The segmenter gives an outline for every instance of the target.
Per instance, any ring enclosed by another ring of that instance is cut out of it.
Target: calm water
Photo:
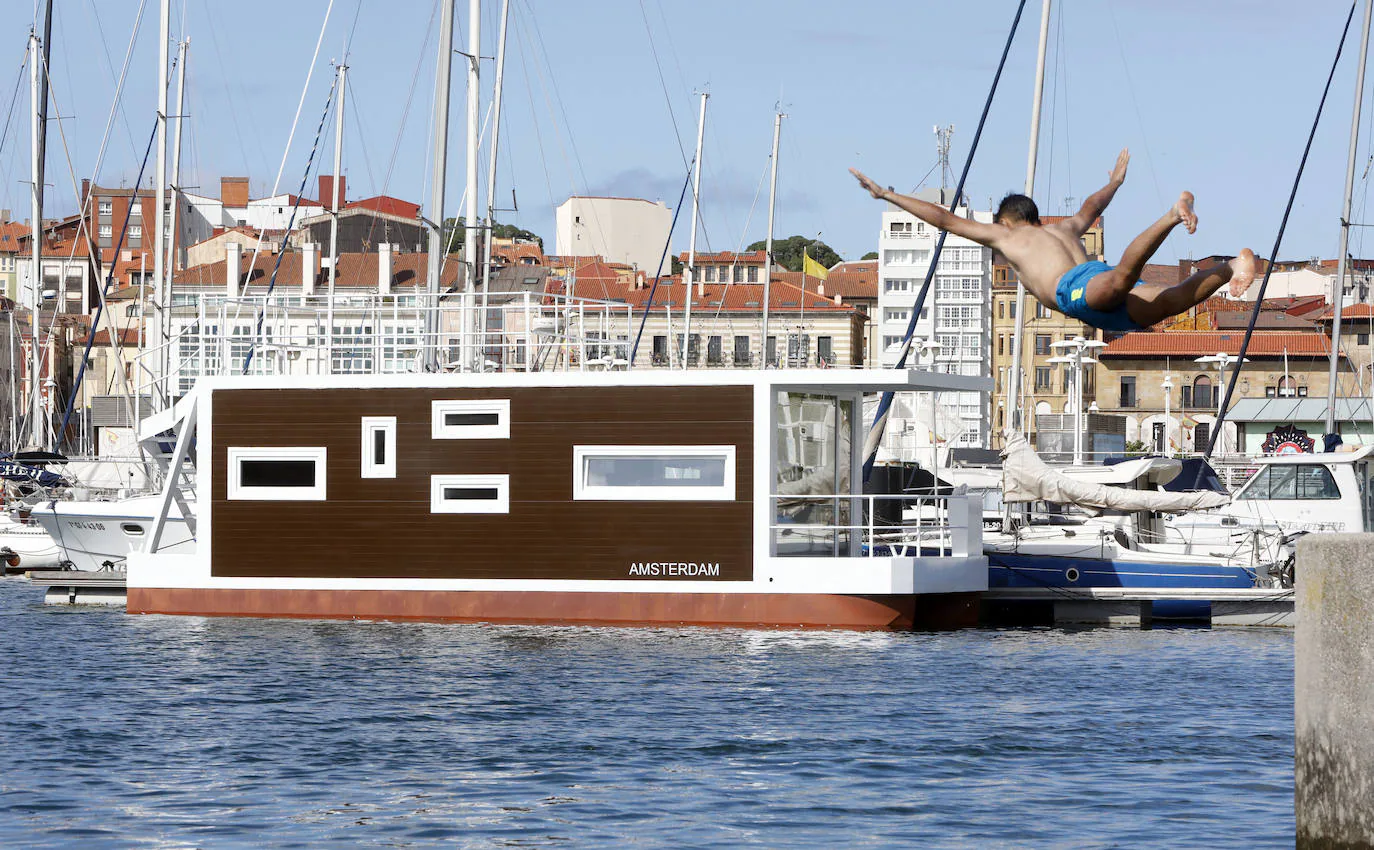
[[[621,629],[273,621],[127,616],[120,611],[45,608],[39,587],[0,580],[0,627],[9,651],[0,674],[8,714],[0,732],[0,846],[15,847],[618,846],[653,847],[1280,847],[1293,842],[1292,632],[1272,630],[993,631],[911,635],[688,629]]]

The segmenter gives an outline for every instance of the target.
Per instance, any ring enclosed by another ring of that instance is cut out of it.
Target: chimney
[[[333,193],[334,179],[332,175],[320,175],[318,179],[319,191],[319,203],[325,210],[333,210]],[[339,181],[339,208],[342,209],[346,203],[346,176],[340,174]]]
[[[249,177],[221,177],[221,202],[224,207],[247,207],[249,200]]]
[[[87,178],[83,178],[81,182],[80,204],[82,209],[84,209],[89,196],[90,184],[90,180]]]
[[[239,294],[238,290],[241,274],[241,246],[237,243],[231,242],[226,245],[226,295],[230,298],[237,298]]]
[[[817,294],[821,296],[825,296],[825,290],[824,281],[817,283]]]
[[[378,294],[387,295],[391,294],[391,288],[393,273],[393,246],[388,243],[383,243],[378,246]]]
[[[302,245],[301,260],[302,293],[307,296],[315,294],[316,284],[320,270],[320,247],[318,243],[308,242]]]

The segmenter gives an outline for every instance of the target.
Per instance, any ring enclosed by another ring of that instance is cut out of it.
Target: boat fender
[[[0,549],[0,557],[3,557],[7,565],[12,568],[18,567],[21,561],[20,556],[7,546]]]
[[[1070,566],[1065,572],[1065,579],[1071,583],[1076,583],[1080,577],[1080,573],[1078,569]]]

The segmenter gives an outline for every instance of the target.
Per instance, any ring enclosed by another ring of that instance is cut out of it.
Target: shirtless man
[[[1228,262],[1201,270],[1174,286],[1139,281],[1144,266],[1173,228],[1182,223],[1190,234],[1196,232],[1197,218],[1193,210],[1194,196],[1185,190],[1175,205],[1127,246],[1117,267],[1089,260],[1080,239],[1106,208],[1126,177],[1129,153],[1123,149],[1106,185],[1088,198],[1074,216],[1043,226],[1032,198],[1013,193],[1003,199],[991,225],[952,214],[943,207],[885,189],[855,169],[850,170],[872,197],[888,201],[936,227],[1000,251],[1017,271],[1026,289],[1042,304],[1097,328],[1122,332],[1140,330],[1198,305],[1229,281],[1231,294],[1238,298],[1255,279],[1256,259],[1248,247]]]

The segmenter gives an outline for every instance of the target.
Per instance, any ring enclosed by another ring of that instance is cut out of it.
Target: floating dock
[[[127,602],[126,573],[122,570],[81,571],[77,570],[37,570],[26,573],[27,577],[31,583],[48,586],[44,598],[45,604],[62,605],[102,605],[125,606]]]

